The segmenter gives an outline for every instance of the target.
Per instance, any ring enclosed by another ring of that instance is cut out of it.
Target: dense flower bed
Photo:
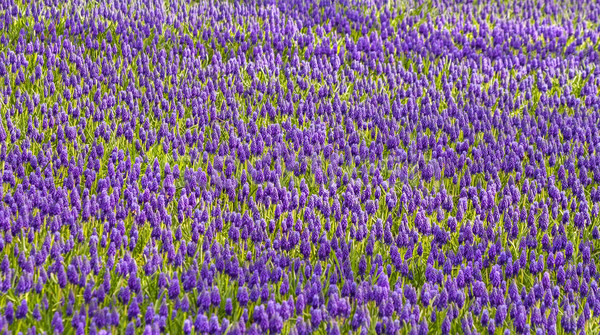
[[[110,1],[0,0],[0,328],[0,333],[195,333],[224,334],[295,333],[528,334],[599,333],[600,304],[598,261],[600,184],[599,5],[594,1],[541,1],[472,3],[363,0],[326,1]]]

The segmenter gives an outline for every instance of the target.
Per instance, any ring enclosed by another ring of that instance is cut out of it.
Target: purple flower
[[[451,326],[451,321],[449,317],[446,317],[442,323],[441,328],[441,333],[444,334],[450,334]]]
[[[276,334],[280,333],[283,328],[283,321],[281,317],[278,313],[275,313],[271,318],[269,321],[269,329],[272,333]]]
[[[129,302],[130,298],[131,295],[128,287],[122,287],[119,292],[119,299],[122,303],[126,304]]]
[[[133,299],[128,309],[128,319],[132,319],[137,318],[140,312],[137,301],[136,299]]]
[[[494,320],[490,320],[487,327],[488,333],[489,334],[494,334],[496,329],[495,322]]]
[[[174,274],[170,282],[168,293],[170,299],[173,300],[177,298],[179,296],[180,292],[180,288],[179,279],[176,274]]]
[[[239,287],[238,290],[237,298],[238,302],[241,306],[246,306],[249,300],[248,297],[247,287]]]
[[[507,315],[507,309],[506,305],[501,305],[497,308],[495,316],[495,324],[502,325]],[[490,322],[490,326],[489,324],[488,327],[488,331],[491,324],[492,325],[494,324]]]
[[[27,300],[22,300],[21,303],[17,309],[16,314],[16,318],[18,319],[22,319],[26,317],[28,312]]]
[[[221,299],[221,298],[218,287],[213,287],[211,291],[211,304],[217,307],[220,305]]]
[[[410,284],[406,284],[403,289],[405,298],[412,304],[415,304],[417,300],[417,295],[415,290]]]
[[[8,301],[5,306],[4,309],[4,316],[6,320],[11,325],[14,319],[14,310],[13,303],[10,301]]]
[[[313,328],[314,329],[315,329],[321,324],[322,320],[322,314],[321,309],[317,308],[318,309],[312,308],[311,311],[310,316],[311,314],[311,324]]]
[[[229,298],[227,298],[225,306],[225,310],[227,315],[231,315],[233,311],[233,309],[232,300]]]
[[[132,321],[127,326],[124,334],[131,335],[135,334],[135,326]]]
[[[40,307],[39,304],[36,304],[32,313],[33,318],[38,321],[42,320],[41,319],[41,314],[39,308]]]
[[[144,318],[144,319],[147,324],[152,322],[151,321],[154,319],[155,314],[154,307],[153,303],[150,303],[146,308],[146,312]]]
[[[192,323],[189,318],[184,321],[183,330],[184,334],[188,335],[192,333]]]
[[[53,333],[58,334],[62,334],[64,330],[63,322],[62,319],[61,315],[57,310],[54,314],[52,321]]]
[[[209,331],[209,322],[207,317],[203,314],[198,314],[195,320],[194,325],[196,330],[201,333],[208,333]]]
[[[298,315],[302,315],[303,312],[305,307],[305,303],[304,296],[301,292],[297,297],[296,300],[296,314]]]
[[[210,319],[209,322],[209,333],[213,334],[217,333],[220,329],[219,321],[218,317],[214,314],[213,314]]]
[[[329,256],[331,249],[329,241],[324,237],[321,239],[320,246],[318,252],[318,256],[320,260],[326,260]]]

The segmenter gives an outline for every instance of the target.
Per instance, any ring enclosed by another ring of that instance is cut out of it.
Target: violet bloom
[[[62,334],[64,330],[63,322],[62,319],[61,314],[57,311],[56,311],[53,316],[52,321],[53,333],[58,334]]]

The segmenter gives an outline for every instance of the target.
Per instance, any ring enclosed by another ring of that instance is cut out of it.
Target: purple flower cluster
[[[599,4],[557,1],[512,3],[397,2],[376,0],[312,1],[193,1],[73,2],[0,0],[0,332],[107,333],[204,333],[211,334],[314,333],[517,333],[526,334],[599,333],[600,296],[598,260],[600,197],[600,101]]]

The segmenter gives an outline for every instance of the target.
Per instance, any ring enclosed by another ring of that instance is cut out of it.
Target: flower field
[[[0,0],[0,334],[29,334],[487,334],[598,334],[600,330],[599,216],[600,210],[600,4],[594,1],[558,0],[521,1],[379,0],[112,1]]]

